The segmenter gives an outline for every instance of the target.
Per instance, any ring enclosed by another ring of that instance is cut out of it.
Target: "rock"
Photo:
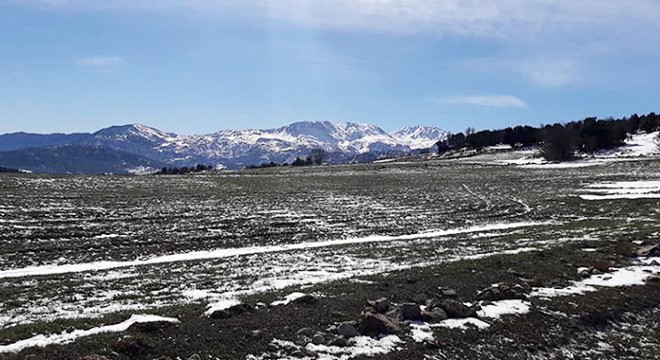
[[[252,305],[248,304],[241,303],[230,307],[226,309],[218,310],[215,311],[208,316],[212,319],[225,319],[248,312],[254,311],[254,307]]]
[[[434,308],[430,310],[431,311],[427,310],[421,311],[421,315],[422,319],[423,320],[427,322],[437,322],[445,320],[448,318],[447,314],[443,309],[439,308]]]
[[[655,276],[651,276],[646,279],[646,283],[650,285],[656,286],[660,286],[660,276],[654,275]]]
[[[649,245],[640,247],[637,252],[638,257],[639,256],[645,257],[656,256],[660,256],[660,244],[655,244],[653,245]]]
[[[370,336],[376,336],[380,334],[396,334],[401,332],[401,328],[386,316],[382,314],[368,312],[362,314],[358,323],[358,327],[357,329],[359,333]]]
[[[340,335],[335,337],[329,342],[330,347],[331,346],[344,347],[348,346],[348,342],[346,338],[344,336]]]
[[[303,352],[299,349],[297,349],[292,352],[291,351],[291,356],[298,358],[303,358],[305,356]]]
[[[98,355],[86,355],[88,356],[80,357],[79,360],[108,360],[108,358],[104,356]]]
[[[422,320],[421,314],[421,310],[419,305],[414,303],[406,303],[401,305],[401,312],[402,320],[414,320],[412,321]]]
[[[445,298],[456,298],[457,296],[457,291],[453,289],[443,289],[442,292],[442,296]]]
[[[312,295],[308,294],[305,295],[296,299],[292,301],[292,304],[299,305],[313,305],[317,303],[318,299]]]
[[[457,318],[476,317],[476,311],[473,309],[457,301],[453,300],[445,300],[440,303],[440,307],[444,310],[449,318]]]
[[[359,334],[357,330],[352,324],[348,323],[343,323],[339,325],[337,329],[337,333],[347,339],[358,336]]]
[[[609,272],[611,265],[612,265],[611,262],[607,261],[597,261],[592,267],[592,269],[595,269],[603,273],[608,272]]]
[[[279,348],[276,344],[272,343],[269,343],[266,348],[268,352],[274,352],[279,350]]]
[[[583,278],[586,278],[590,277],[591,273],[590,273],[589,269],[584,268],[580,268],[579,270],[578,268],[578,275]]]
[[[201,360],[201,356],[199,354],[195,354],[187,358],[187,360]]]
[[[533,278],[529,279],[524,279],[524,281],[529,287],[534,288],[542,287],[544,286],[544,282],[540,279],[536,278]]]
[[[318,332],[312,336],[312,343],[316,345],[321,345],[325,343],[325,337],[323,333]]]
[[[599,270],[594,268],[590,270],[590,273],[594,275],[598,275],[603,273]]]
[[[153,333],[168,329],[170,329],[178,325],[172,322],[164,321],[153,321],[155,322],[134,323],[129,327],[129,331],[133,331],[143,333]]]
[[[521,271],[516,270],[512,268],[509,268],[507,271],[508,274],[518,277],[524,277],[525,275],[525,273]]]
[[[477,299],[484,301],[495,301],[511,299],[526,299],[527,297],[526,293],[528,293],[531,289],[518,284],[504,283],[500,283],[484,289],[477,293]]]
[[[372,305],[375,311],[382,314],[386,313],[390,308],[390,303],[388,299],[386,298],[381,298],[375,301],[374,301]]]
[[[311,328],[305,327],[306,328],[302,328],[296,332],[296,335],[299,336],[303,336],[308,338],[312,338],[314,336],[314,332]]]

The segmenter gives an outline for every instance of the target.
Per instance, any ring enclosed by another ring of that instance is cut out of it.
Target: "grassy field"
[[[28,349],[39,357],[65,358],[98,352],[110,358],[153,358],[197,353],[219,358],[238,358],[263,353],[276,332],[264,323],[282,326],[281,337],[294,336],[298,327],[315,320],[317,326],[353,316],[369,297],[386,296],[403,301],[442,285],[457,289],[460,296],[470,301],[475,291],[496,281],[507,280],[506,270],[513,266],[557,284],[577,279],[575,269],[600,257],[625,265],[631,240],[657,240],[660,229],[658,198],[585,200],[582,196],[596,184],[627,181],[644,182],[660,179],[660,161],[640,160],[577,168],[527,168],[447,161],[299,168],[277,168],[179,176],[46,176],[18,174],[0,174],[0,347],[38,334],[49,334],[119,322],[136,312],[178,317],[183,323],[167,335],[179,341],[173,346],[161,332],[147,340],[158,344],[142,354],[109,347],[122,334],[98,335],[47,351]],[[207,305],[230,299],[266,303],[299,289],[323,295],[323,310],[281,309],[219,325],[241,327],[239,320],[262,332],[259,338],[243,340],[232,349],[210,345],[212,341],[237,339],[199,333],[203,340],[189,340],[194,326],[208,332],[218,326],[203,315]],[[457,336],[443,333],[455,350],[447,355],[480,358],[485,351],[459,350]],[[432,350],[412,346],[386,356],[404,358]],[[545,347],[547,356],[560,354],[562,346],[570,352],[571,340]],[[658,317],[657,301],[637,309],[651,319]],[[570,314],[563,299],[549,307]],[[381,288],[382,283],[403,284],[399,290]],[[650,290],[639,294],[639,303],[656,294]],[[527,358],[531,350],[520,347],[519,358]],[[569,335],[578,336],[571,324],[565,324]],[[580,252],[581,248],[595,248],[599,252]],[[467,343],[479,338],[463,334]],[[606,301],[615,301],[619,295],[610,294]],[[521,343],[534,343],[532,336]]]

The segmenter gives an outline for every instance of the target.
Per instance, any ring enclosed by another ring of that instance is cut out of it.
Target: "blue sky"
[[[572,120],[592,116],[619,116],[656,111],[660,92],[660,22],[660,2],[653,0],[332,0],[242,0],[0,0],[0,133],[22,131],[45,133],[91,131],[114,124],[140,123],[173,132],[188,134],[208,133],[224,129],[269,128],[306,120],[354,121],[372,123],[391,131],[407,125],[433,125],[457,132],[469,127],[481,129]]]

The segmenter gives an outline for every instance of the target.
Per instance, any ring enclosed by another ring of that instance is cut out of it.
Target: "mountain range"
[[[438,141],[448,136],[445,131],[433,126],[413,126],[389,133],[374,125],[348,122],[309,121],[295,123],[275,129],[257,130],[225,130],[205,135],[179,135],[137,124],[108,127],[93,133],[55,134],[39,134],[17,133],[0,135],[0,166],[15,168],[38,172],[97,173],[125,173],[141,169],[156,169],[167,166],[176,167],[202,164],[232,169],[272,162],[280,164],[292,162],[297,157],[305,158],[312,150],[323,149],[327,154],[326,163],[343,163],[373,160],[385,156],[396,156],[431,148]]]

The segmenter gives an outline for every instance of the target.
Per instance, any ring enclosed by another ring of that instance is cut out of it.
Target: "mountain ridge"
[[[403,154],[422,149],[427,149],[446,137],[447,132],[434,126],[420,126],[406,127],[390,133],[372,124],[352,122],[303,121],[271,129],[223,130],[210,134],[196,135],[181,135],[164,131],[141,124],[131,124],[110,126],[91,133],[61,134],[39,134],[17,133],[0,135],[0,151],[19,151],[23,149],[61,145],[73,145],[102,148],[140,156],[170,166],[188,166],[200,163],[230,168],[238,168],[270,162],[279,163],[291,162],[297,157],[304,157],[315,149],[322,149],[328,154],[327,163],[343,163],[371,157],[375,158]]]

